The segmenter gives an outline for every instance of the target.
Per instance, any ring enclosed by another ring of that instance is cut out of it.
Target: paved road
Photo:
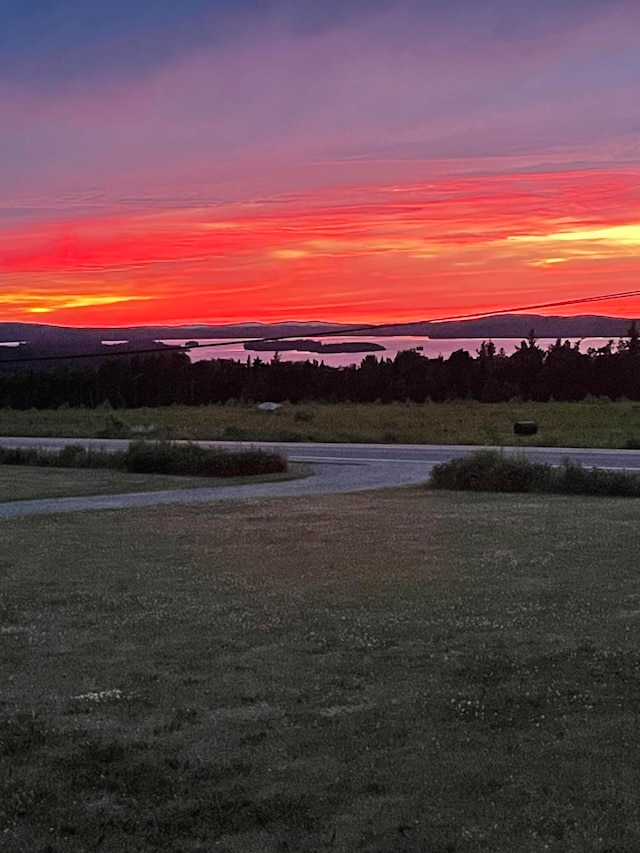
[[[234,449],[258,447],[285,453],[290,460],[311,463],[314,469],[314,476],[301,480],[209,489],[183,490],[22,501],[0,504],[0,517],[97,509],[111,509],[182,502],[208,502],[216,500],[346,492],[425,483],[434,464],[478,450],[475,446],[427,445],[349,444],[201,442],[203,445]],[[531,458],[556,464],[568,457],[589,466],[640,471],[640,451],[557,448],[527,448],[525,452]],[[72,443],[108,449],[121,449],[129,443],[125,440],[85,439],[0,438],[0,445],[11,447],[40,446],[55,450]],[[508,452],[520,452],[518,448],[504,448]]]

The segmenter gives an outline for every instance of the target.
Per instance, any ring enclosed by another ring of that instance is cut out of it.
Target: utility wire
[[[343,336],[362,331],[370,331],[414,326],[427,323],[431,324],[476,319],[520,313],[540,309],[592,303],[640,296],[640,289],[600,295],[548,302],[489,311],[452,315],[429,320],[406,321],[387,323],[367,324],[311,334],[312,338]],[[181,345],[166,345],[156,348],[147,348],[132,350],[119,350],[109,354],[104,352],[25,357],[10,359],[0,359],[0,364],[91,358],[110,358],[118,356],[165,353],[169,351],[179,351],[183,352],[200,347],[198,343]],[[239,340],[232,338],[203,345],[208,348],[212,348],[228,346],[231,341],[236,344],[283,341],[300,337],[300,333]]]
[[[390,323],[365,325],[338,330],[314,334],[310,337],[326,337],[354,333],[352,332],[412,326],[427,323],[431,324],[461,320],[469,320],[517,313],[545,308],[564,306],[640,296],[640,289],[609,294],[589,297],[583,297],[565,300],[473,313],[454,315],[428,320],[407,321]],[[272,341],[284,340],[297,337],[299,335],[286,335],[284,336],[268,337],[251,340]],[[225,346],[223,342],[205,346]],[[237,341],[237,343],[252,342],[248,341]]]

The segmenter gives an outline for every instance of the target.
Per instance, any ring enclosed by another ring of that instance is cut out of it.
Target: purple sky
[[[448,161],[449,167],[462,172],[483,170],[485,159],[502,158],[505,172],[535,163],[550,168],[594,161],[637,162],[640,115],[640,3],[631,2],[392,2],[216,2],[144,0],[121,2],[7,0],[10,26],[0,28],[1,86],[0,184],[11,199],[53,195],[60,206],[63,193],[136,198],[138,190],[153,195],[204,187],[228,197],[247,197],[371,178],[372,170],[384,180],[408,175],[407,163]]]

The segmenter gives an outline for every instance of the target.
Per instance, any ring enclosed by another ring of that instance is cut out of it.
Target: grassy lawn
[[[86,409],[35,410],[23,411],[0,409],[0,435],[72,437],[160,437],[180,439],[203,439],[417,443],[622,447],[630,440],[640,441],[640,403],[596,401],[573,403],[523,403],[483,404],[470,401],[457,401],[443,404],[317,404],[285,405],[276,413],[264,413],[249,405],[231,405],[122,410]],[[540,427],[537,436],[523,438],[512,435],[515,420],[535,420]]]
[[[289,463],[288,473],[234,478],[214,478],[130,473],[105,469],[81,469],[49,468],[7,465],[0,465],[0,502],[49,498],[166,490],[204,488],[279,481],[308,475],[310,468],[298,463]]]
[[[0,644],[1,723],[0,818],[3,852],[166,851],[401,853],[607,853],[640,850],[637,798],[640,780],[637,532],[640,506],[635,500],[436,492],[413,490],[11,519],[2,524]]]

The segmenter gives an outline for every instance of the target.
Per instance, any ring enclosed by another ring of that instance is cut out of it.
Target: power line
[[[312,337],[325,337],[348,334],[358,331],[393,328],[417,325],[425,323],[437,323],[464,320],[481,319],[487,317],[518,313],[552,307],[558,307],[640,296],[640,289],[590,297],[583,297],[565,300],[481,312],[447,316],[429,320],[405,321],[401,322],[378,324],[370,324],[333,331],[313,334]],[[284,340],[296,337],[298,335],[284,335],[236,342],[243,343],[257,340],[272,341]],[[209,346],[225,346],[224,342],[206,345]]]
[[[170,350],[183,351],[192,348],[178,345],[174,346],[168,345],[151,348],[145,348],[134,350],[115,350],[111,353],[104,352],[59,354],[27,357],[23,357],[12,359],[0,359],[0,365],[12,363],[63,360],[97,358],[112,358],[117,356],[121,356],[156,353],[157,354],[163,354]]]
[[[627,291],[541,303],[495,310],[446,316],[435,319],[372,324],[367,324],[311,334],[313,338],[347,335],[362,331],[370,331],[406,327],[428,323],[433,324],[438,323],[469,320],[520,313],[547,308],[584,304],[635,297],[640,297],[640,290]],[[107,355],[105,352],[25,357],[10,359],[1,359],[0,364],[91,358],[107,358],[132,355],[165,353],[169,351],[179,351],[183,352],[198,348],[199,343],[180,345],[164,345],[160,348],[148,348],[132,350],[119,350]],[[230,340],[237,344],[283,341],[299,337],[300,333],[239,340],[233,338],[206,344],[207,349],[228,346]]]

